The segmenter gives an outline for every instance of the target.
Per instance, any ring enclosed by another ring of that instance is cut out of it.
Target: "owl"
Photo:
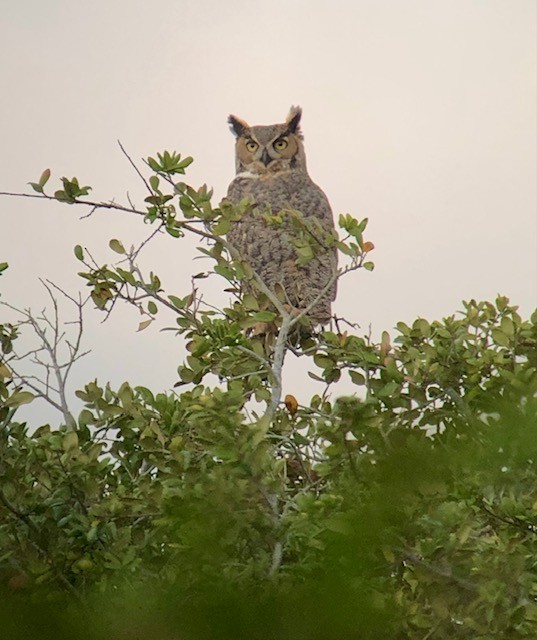
[[[236,175],[229,186],[227,198],[235,203],[247,198],[254,204],[253,210],[234,222],[226,238],[262,279],[266,286],[282,299],[292,313],[297,314],[314,304],[307,314],[310,325],[326,325],[331,318],[331,304],[336,295],[337,251],[333,242],[326,242],[334,227],[331,207],[324,193],[309,177],[300,125],[302,110],[298,107],[292,107],[284,123],[262,126],[252,126],[234,115],[230,115],[228,121],[236,139]],[[314,257],[308,262],[298,260],[296,241],[302,225],[314,239]],[[282,217],[282,224],[273,224],[266,215],[267,210]],[[299,224],[293,223],[293,211],[302,213],[304,222]]]

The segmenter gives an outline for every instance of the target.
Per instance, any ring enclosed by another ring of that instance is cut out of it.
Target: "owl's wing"
[[[311,181],[308,187],[297,193],[294,199],[294,207],[303,213],[306,219],[313,218],[319,222],[325,233],[331,232],[335,234],[335,227],[332,210],[327,197],[322,189]],[[315,281],[316,287],[322,290],[337,271],[338,259],[337,247],[326,247],[326,251],[321,250],[311,269],[311,277]],[[335,300],[337,292],[337,279],[334,279],[327,296],[331,301]],[[316,268],[320,273],[314,273]]]

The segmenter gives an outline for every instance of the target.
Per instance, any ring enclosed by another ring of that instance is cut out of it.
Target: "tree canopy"
[[[149,191],[143,206],[90,201],[88,185],[64,177],[55,193],[47,195],[48,169],[32,187],[36,196],[82,207],[114,209],[152,224],[150,238],[166,232],[174,242],[196,241],[229,294],[230,302],[223,309],[201,299],[196,290],[166,293],[156,272],[144,273],[137,260],[144,245],[127,249],[119,239],[109,241],[118,262],[99,265],[82,245],[74,248],[94,308],[108,315],[118,303],[135,305],[143,314],[140,330],[159,320],[158,311],[167,308],[174,316],[173,330],[185,343],[188,354],[169,390],[149,389],[131,381],[112,389],[102,372],[76,394],[85,407],[75,415],[64,392],[68,375],[79,358],[84,298],[66,297],[77,316],[69,338],[56,301],[66,296],[59,286],[46,282],[53,310],[50,316],[19,310],[19,321],[0,323],[0,613],[6,637],[97,638],[261,638],[318,639],[534,638],[537,630],[537,327],[537,313],[524,320],[507,298],[499,295],[494,302],[465,301],[460,311],[440,320],[419,319],[383,332],[379,342],[357,333],[351,319],[337,319],[329,329],[310,331],[306,314],[294,316],[225,239],[232,223],[254,206],[250,202],[214,204],[208,187],[195,188],[179,180],[193,159],[166,152],[146,160],[144,170],[136,169]],[[338,246],[344,262],[337,275],[372,270],[373,243],[365,238],[367,221],[339,215],[340,235],[321,238]],[[300,358],[311,376],[323,389],[302,405],[282,388],[283,361],[289,350]],[[279,225],[284,215],[294,220],[297,260],[309,261],[318,249],[319,233],[296,211],[266,212],[267,224]],[[59,409],[60,426],[27,424],[18,417],[19,407],[40,397]],[[25,375],[25,354],[17,348],[26,331],[33,331],[41,341],[40,351],[30,354],[44,369],[42,378]],[[357,392],[341,397],[337,384],[343,375],[350,378]],[[257,295],[240,293],[244,279],[254,286]],[[68,346],[63,361],[58,353],[62,341]]]

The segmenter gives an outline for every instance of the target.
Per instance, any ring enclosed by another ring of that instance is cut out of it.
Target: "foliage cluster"
[[[75,248],[94,305],[108,314],[119,300],[136,306],[145,314],[140,329],[153,322],[162,307],[174,313],[174,330],[184,338],[188,352],[174,392],[158,392],[126,382],[117,390],[95,379],[77,393],[85,408],[74,418],[64,410],[61,426],[30,428],[16,416],[18,408],[36,395],[24,375],[16,375],[19,326],[5,322],[0,325],[0,610],[9,637],[100,638],[397,638],[534,638],[537,628],[537,437],[537,314],[524,321],[504,296],[492,302],[467,301],[461,311],[440,321],[399,322],[393,336],[384,331],[380,343],[349,331],[352,325],[339,320],[334,329],[311,334],[305,317],[294,317],[224,239],[233,221],[250,212],[251,202],[211,204],[211,191],[175,181],[192,160],[166,152],[148,160],[146,208],[86,201],[89,188],[66,178],[53,197],[44,193],[50,172],[31,185],[40,197],[137,214],[174,238],[195,237],[230,291],[231,303],[222,310],[203,303],[195,289],[182,295],[166,294],[156,273],[143,274],[137,262],[141,247],[128,249],[117,239],[109,243],[119,263],[100,265],[81,245]],[[366,259],[374,246],[363,238],[367,223],[345,215],[338,219],[343,238],[322,238],[336,243],[347,262],[338,275],[374,265]],[[324,390],[303,403],[283,392],[281,374],[285,354],[293,350],[312,377]],[[318,237],[297,212],[288,212],[296,221],[300,260],[316,254]],[[337,382],[346,375],[356,387],[356,395],[337,397]],[[244,278],[257,284],[258,295],[240,293]]]

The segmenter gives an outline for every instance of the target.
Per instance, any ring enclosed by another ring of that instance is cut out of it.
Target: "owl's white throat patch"
[[[236,174],[236,178],[248,178],[252,179],[259,178],[260,176],[247,170],[246,170]]]

